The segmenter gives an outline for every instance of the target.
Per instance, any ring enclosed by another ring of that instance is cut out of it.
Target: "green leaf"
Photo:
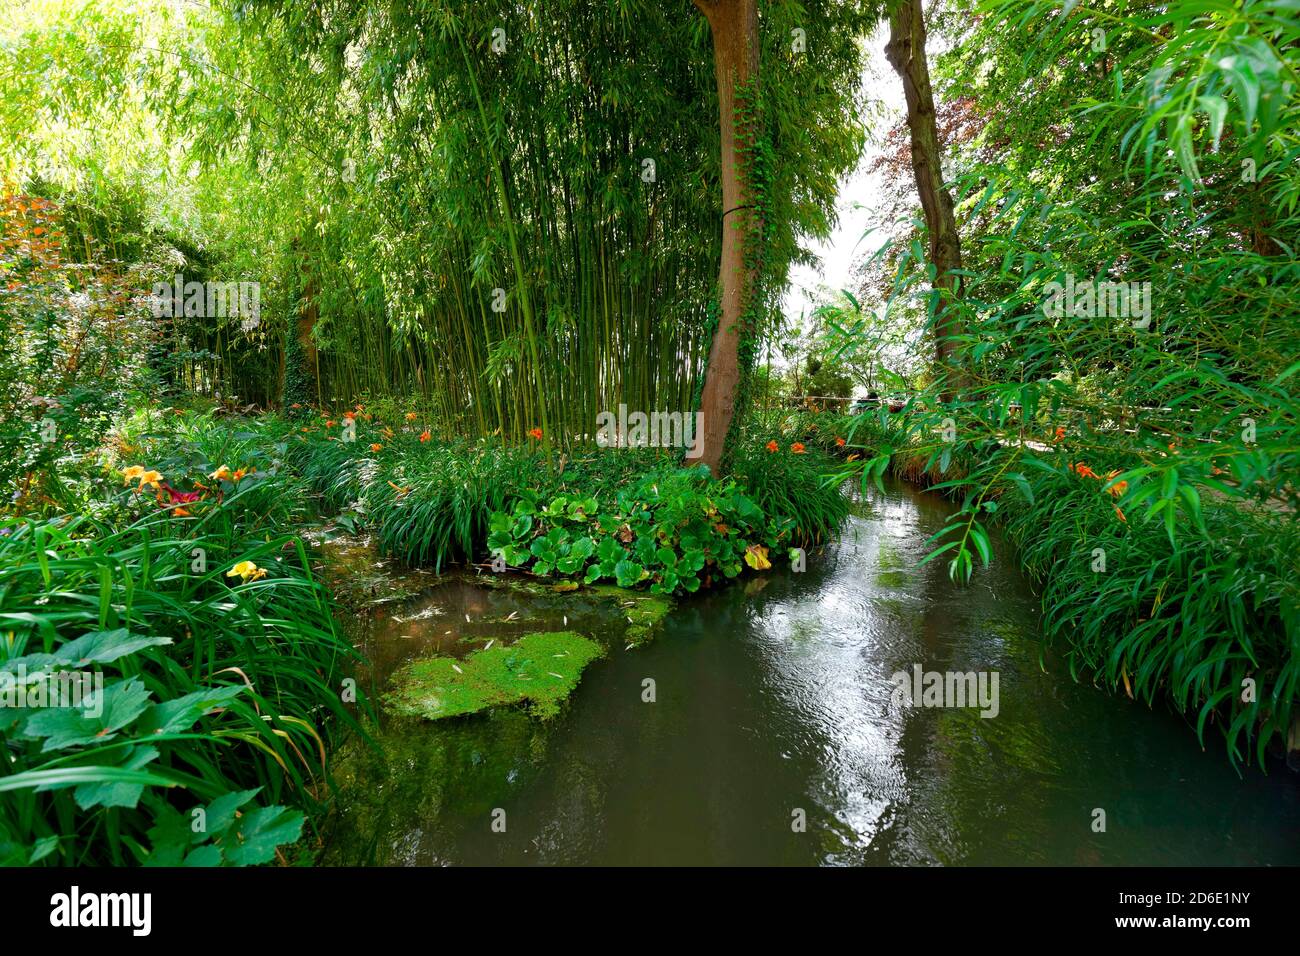
[[[221,843],[225,860],[236,866],[256,865],[270,862],[274,859],[276,847],[295,842],[300,836],[305,816],[301,812],[278,806],[258,807],[243,815],[225,835]]]
[[[26,737],[45,738],[42,752],[109,740],[142,713],[148,705],[150,693],[136,677],[107,686],[83,701],[83,708],[61,707],[43,709],[30,715],[23,730]],[[86,711],[102,708],[102,712],[91,717]]]

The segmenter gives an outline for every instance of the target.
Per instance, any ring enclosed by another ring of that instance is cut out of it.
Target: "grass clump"
[[[476,713],[493,707],[523,705],[537,718],[548,719],[558,715],[562,704],[576,687],[586,666],[604,654],[601,645],[571,630],[526,634],[512,644],[490,647],[460,661],[445,657],[413,662],[394,674],[394,688],[384,700],[394,713],[433,720]]]

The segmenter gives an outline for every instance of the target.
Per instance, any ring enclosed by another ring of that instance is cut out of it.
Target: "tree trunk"
[[[722,201],[722,245],[719,283],[721,290],[721,314],[712,340],[700,405],[703,433],[698,460],[707,464],[714,475],[720,474],[726,439],[731,426],[740,379],[739,350],[742,317],[747,308],[756,278],[745,264],[745,242],[753,224],[740,147],[745,131],[736,129],[737,93],[741,88],[757,82],[759,61],[758,18],[756,0],[693,0],[709,22],[713,40],[716,80],[720,112]]]
[[[940,298],[935,327],[935,353],[937,372],[946,376],[942,394],[943,401],[951,401],[954,391],[966,383],[958,354],[956,337],[964,332],[957,308],[961,288],[953,271],[962,268],[961,252],[952,199],[942,179],[942,145],[939,138],[925,46],[926,35],[921,0],[897,0],[890,17],[891,36],[886,47],[887,58],[902,81],[906,98],[912,165],[929,237],[929,258],[936,270],[934,286]]]

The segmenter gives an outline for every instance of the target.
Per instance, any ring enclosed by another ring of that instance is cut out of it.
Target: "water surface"
[[[372,675],[379,687],[401,661],[432,653],[458,653],[492,639],[569,625],[611,644],[607,658],[590,665],[564,716],[545,725],[514,711],[439,723],[385,719],[383,757],[356,753],[342,763],[343,801],[328,834],[327,863],[449,864],[1049,864],[1220,865],[1300,863],[1300,777],[1282,768],[1237,776],[1218,741],[1208,736],[1205,752],[1180,717],[1073,682],[1061,661],[1043,653],[1037,638],[1038,601],[1006,555],[965,589],[950,584],[942,560],[917,568],[927,538],[942,527],[953,506],[941,498],[896,484],[871,495],[834,545],[809,557],[806,573],[775,572],[681,603],[650,646],[625,652],[617,609],[571,596],[538,599],[452,580],[357,621],[358,641],[376,661]],[[1000,713],[990,720],[973,708],[905,708],[893,703],[891,675],[919,664],[927,671],[997,671]],[[1105,811],[1106,832],[1093,832],[1097,809]]]

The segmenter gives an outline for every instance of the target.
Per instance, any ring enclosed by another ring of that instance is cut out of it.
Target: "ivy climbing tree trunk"
[[[727,437],[733,420],[741,373],[739,352],[743,318],[757,278],[746,262],[746,238],[751,232],[753,218],[742,154],[743,131],[737,128],[738,93],[757,84],[759,61],[758,17],[756,0],[693,0],[708,21],[712,35],[721,130],[722,243],[719,279],[721,311],[711,344],[699,409],[702,414],[703,439],[699,444],[700,456],[689,460],[707,464],[714,475],[720,475]]]
[[[921,0],[896,0],[890,15],[891,35],[886,47],[886,56],[903,83],[906,100],[912,166],[929,238],[929,261],[936,268],[933,286],[939,297],[934,334],[936,371],[946,376],[942,399],[951,401],[954,391],[967,383],[958,352],[958,340],[964,331],[957,305],[960,295],[959,277],[953,270],[961,270],[962,260],[953,202],[942,176],[942,148],[937,129],[936,116],[925,46],[926,34]]]

